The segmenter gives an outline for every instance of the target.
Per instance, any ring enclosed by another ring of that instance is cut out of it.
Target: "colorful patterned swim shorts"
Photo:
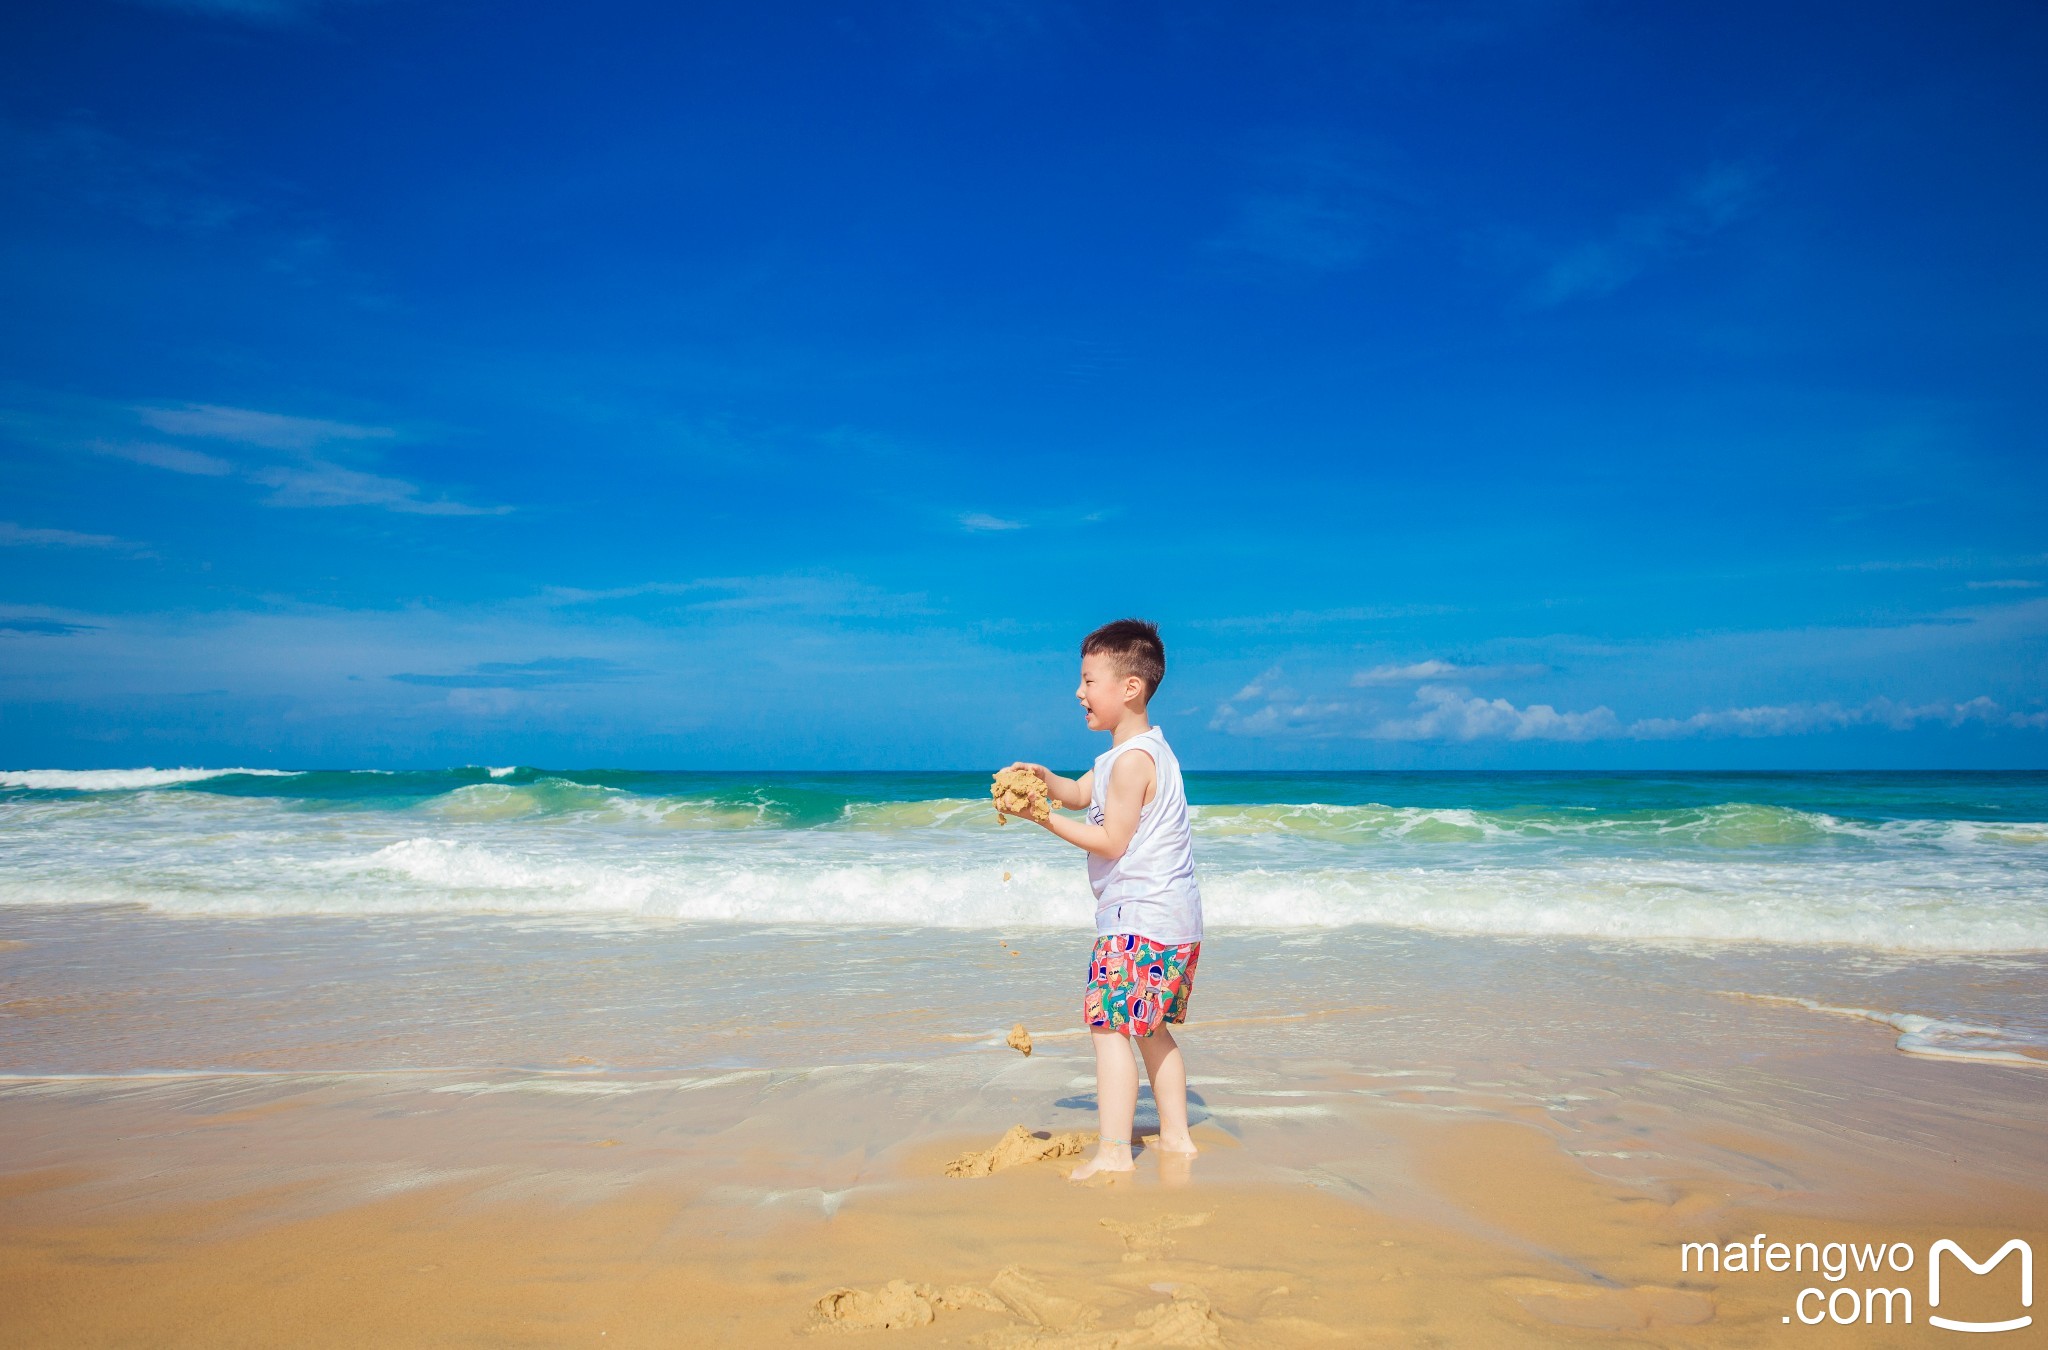
[[[1184,1023],[1193,987],[1201,943],[1167,945],[1128,933],[1098,937],[1091,954],[1084,1003],[1084,1017],[1090,1029],[1116,1031],[1128,1036],[1147,1037],[1163,1023]]]

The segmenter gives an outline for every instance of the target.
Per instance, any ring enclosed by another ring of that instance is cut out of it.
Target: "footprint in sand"
[[[1125,1245],[1124,1262],[1138,1262],[1162,1255],[1177,1245],[1168,1235],[1171,1231],[1203,1225],[1211,1216],[1210,1211],[1196,1214],[1163,1215],[1143,1223],[1128,1223],[1106,1218],[1100,1220],[1101,1225],[1119,1234]]]
[[[1048,1159],[1081,1154],[1094,1137],[1082,1132],[1053,1133],[1046,1131],[1033,1132],[1020,1124],[1012,1127],[991,1149],[966,1152],[945,1165],[944,1175],[956,1178],[979,1178],[1013,1167]]]
[[[1054,1292],[1033,1276],[1014,1266],[1001,1270],[986,1289],[960,1285],[942,1291],[930,1285],[894,1279],[877,1290],[835,1289],[815,1300],[812,1319],[805,1329],[813,1333],[912,1329],[932,1324],[941,1312],[972,1309],[1009,1314],[1021,1322],[977,1337],[976,1343],[990,1350],[1186,1350],[1202,1350],[1223,1345],[1221,1327],[1204,1292],[1187,1285],[1176,1289],[1169,1301],[1138,1313],[1129,1329],[1109,1331],[1096,1329],[1100,1311],[1080,1301]]]
[[[965,1285],[941,1291],[933,1286],[897,1279],[872,1292],[846,1288],[831,1290],[813,1303],[813,1320],[806,1330],[855,1332],[912,1328],[931,1324],[941,1310],[979,1309],[997,1312],[1007,1311],[1006,1305],[988,1292]]]
[[[1222,1346],[1222,1331],[1204,1292],[1187,1285],[1176,1289],[1169,1301],[1139,1313],[1128,1330],[1097,1330],[1098,1309],[1054,1293],[1016,1267],[1008,1267],[991,1282],[989,1290],[1029,1327],[1010,1327],[978,1339],[989,1350],[1139,1350]]]

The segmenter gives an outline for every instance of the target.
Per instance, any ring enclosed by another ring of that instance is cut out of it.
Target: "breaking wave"
[[[268,769],[238,768],[214,769],[192,768],[168,769],[138,768],[107,770],[34,770],[0,771],[0,787],[44,791],[94,792],[127,791],[174,786],[234,776],[284,778],[296,776],[294,772]]]
[[[601,914],[706,921],[953,927],[1086,926],[1093,911],[1078,857],[1034,827],[998,824],[975,775],[772,776],[543,770],[487,766],[427,771],[125,770],[0,772],[0,904],[126,903],[186,914]],[[1826,776],[1742,782],[1749,799],[1697,800],[1731,785],[1704,774],[1683,782],[1438,776],[1414,785],[1366,775],[1323,785],[1396,800],[1261,801],[1300,788],[1290,779],[1191,785],[1245,796],[1195,807],[1198,864],[1211,928],[1322,928],[1358,925],[1536,938],[1834,945],[1921,952],[2048,951],[2048,779],[1955,776],[1873,787]]]

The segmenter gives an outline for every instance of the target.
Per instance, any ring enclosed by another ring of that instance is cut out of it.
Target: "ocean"
[[[1030,825],[1000,825],[986,802],[986,775],[971,773],[748,774],[551,769],[511,765],[420,772],[199,770],[21,771],[0,773],[0,905],[128,905],[179,915],[600,915],[671,921],[979,929],[1086,929],[1092,913],[1078,854]],[[2012,953],[2048,950],[2048,773],[1510,773],[1190,774],[1200,877],[1210,929],[1328,929],[1361,926],[1455,934],[1580,937],[1649,942],[1762,942],[1928,953]]]
[[[0,1076],[343,1071],[805,1072],[988,1055],[1016,1020],[1079,1052],[1078,997],[1093,911],[1081,855],[1030,824],[999,825],[978,773],[731,774],[474,766],[427,772],[154,769],[0,773]],[[1208,931],[1193,1025],[1207,1047],[1255,1067],[1274,1026],[1291,1049],[1408,1073],[1468,1061],[1482,1081],[1502,1045],[1549,1030],[1515,1052],[1526,1065],[1554,1052],[1561,1083],[1587,1058],[1664,1066],[1752,1054],[1765,1025],[1800,1043],[1849,1018],[1908,1053],[2041,1067],[2048,1046],[2048,774],[1211,773],[1188,777]]]

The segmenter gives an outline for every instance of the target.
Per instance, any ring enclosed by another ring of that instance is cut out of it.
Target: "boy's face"
[[[1094,653],[1083,656],[1081,667],[1081,678],[1076,694],[1084,709],[1088,728],[1097,731],[1114,731],[1128,704],[1142,699],[1143,683],[1136,675],[1120,675],[1108,654]]]

